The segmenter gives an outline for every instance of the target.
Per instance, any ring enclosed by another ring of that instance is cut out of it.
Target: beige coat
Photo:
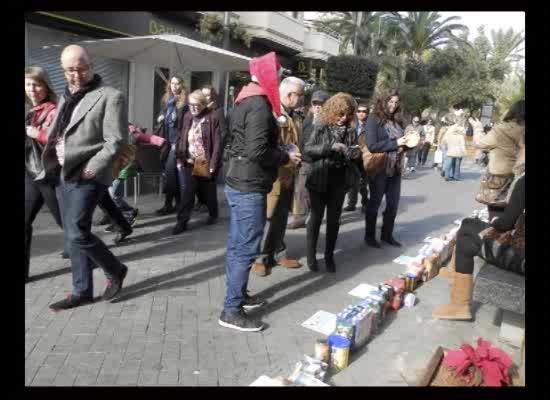
[[[465,140],[465,132],[463,126],[457,124],[450,126],[444,136],[442,144],[447,144],[447,151],[446,155],[450,157],[463,157],[466,155]]]
[[[278,176],[276,180],[273,184],[272,191],[267,196],[267,217],[271,218],[272,215],[282,190],[288,190],[292,188],[294,183],[294,179],[297,174],[298,169],[292,164],[290,163],[284,166],[278,168]],[[301,129],[301,120],[297,117],[291,118],[281,106],[282,115],[286,118],[286,123],[279,123],[279,145],[284,145],[293,144],[298,146],[299,140],[299,136]]]
[[[502,123],[497,125],[486,135],[480,138],[476,146],[483,151],[489,151],[489,157],[488,172],[495,175],[507,175],[512,174],[512,170],[516,162],[519,149],[524,145],[525,133],[525,125],[520,125],[512,121]]]

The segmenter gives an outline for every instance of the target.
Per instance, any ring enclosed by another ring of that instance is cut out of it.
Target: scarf
[[[166,106],[165,119],[164,119],[167,130],[176,126],[177,114],[176,108],[177,104],[177,96],[172,96],[168,101]]]
[[[399,167],[400,155],[398,151],[387,152],[386,171],[387,176],[393,176],[395,173],[397,168]],[[400,126],[396,123],[392,121],[385,121],[384,127],[389,139],[398,139],[403,136],[403,131]]]
[[[77,105],[85,95],[100,86],[102,79],[98,74],[94,74],[94,77],[85,85],[81,89],[74,93],[70,93],[68,86],[65,89],[63,105],[59,111],[58,121],[56,129],[56,134],[51,137],[57,138],[61,137],[69,124],[74,110]]]

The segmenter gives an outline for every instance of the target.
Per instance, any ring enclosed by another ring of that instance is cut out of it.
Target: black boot
[[[176,210],[175,209],[172,204],[172,203],[174,196],[170,194],[166,194],[165,201],[165,203],[163,207],[155,211],[156,214],[160,216],[164,216],[172,213]]]
[[[368,246],[377,248],[381,248],[380,244],[375,238],[376,225],[377,215],[365,214],[365,236],[364,240]]]
[[[383,219],[383,224],[382,229],[381,240],[386,243],[396,247],[402,247],[401,243],[397,242],[393,237],[393,232],[395,220],[395,215],[388,215],[384,214]]]
[[[308,223],[307,226],[306,240],[307,250],[307,265],[309,269],[313,272],[318,272],[318,266],[316,256],[316,250],[319,232],[313,228],[311,223]]]
[[[335,273],[336,269],[335,260],[334,262],[334,257],[333,253],[325,253],[325,257],[324,255],[325,261],[325,265],[327,272],[334,273]]]

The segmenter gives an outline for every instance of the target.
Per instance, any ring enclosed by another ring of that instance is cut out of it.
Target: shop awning
[[[90,55],[93,55],[123,60],[140,64],[148,64],[172,69],[182,67],[186,70],[207,71],[247,71],[250,58],[178,35],[167,35],[138,36],[136,37],[83,41],[79,43],[89,51]]]

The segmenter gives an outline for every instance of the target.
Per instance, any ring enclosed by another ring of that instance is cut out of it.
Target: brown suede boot
[[[252,272],[259,276],[265,276],[269,274],[269,268],[264,264],[260,262],[255,262],[252,267]]]
[[[465,274],[454,272],[450,290],[450,304],[435,307],[432,312],[432,317],[436,319],[464,320],[468,320],[472,319],[469,305],[472,293],[473,283],[473,279],[472,274]]]
[[[446,266],[442,268],[440,268],[439,273],[440,276],[446,279],[450,282],[452,278],[455,271],[455,265],[456,249],[456,245],[453,249],[452,256],[450,260]]]
[[[300,268],[302,265],[298,260],[289,258],[288,257],[284,257],[276,261],[276,264],[288,268],[292,269],[296,268]]]

